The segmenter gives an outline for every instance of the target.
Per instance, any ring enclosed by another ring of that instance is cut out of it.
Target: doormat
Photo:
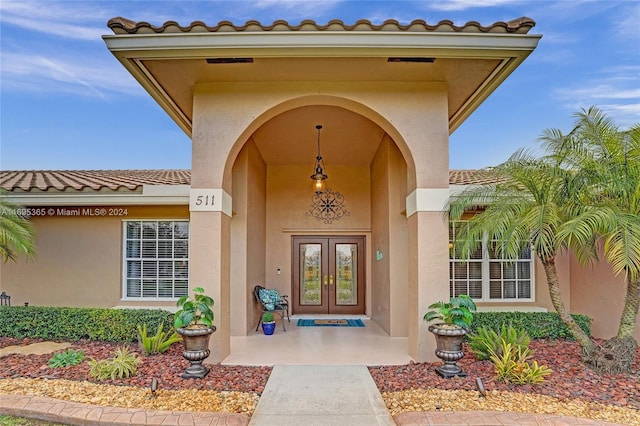
[[[336,326],[359,327],[365,327],[365,325],[361,319],[298,319],[297,326]]]

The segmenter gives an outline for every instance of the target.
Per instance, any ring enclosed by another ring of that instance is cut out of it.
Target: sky
[[[198,19],[212,26],[225,19],[239,25],[255,19],[266,25],[281,18],[294,25],[308,18],[322,25],[335,18],[349,25],[363,18],[377,24],[392,18],[404,24],[419,18],[432,25],[447,18],[459,26],[474,20],[485,26],[526,16],[536,20],[536,25],[528,34],[543,34],[536,49],[480,107],[450,137],[450,169],[477,169],[500,164],[519,148],[539,149],[538,139],[546,129],[558,129],[569,133],[575,121],[574,114],[593,105],[599,107],[623,130],[640,121],[640,0],[607,1],[551,0],[518,1],[510,0],[433,0],[411,1],[306,0],[142,1],[58,1],[0,0],[0,170],[187,169],[191,167],[191,143],[188,137],[153,100],[107,49],[101,35],[112,34],[105,24],[110,18],[119,16],[156,25],[172,20],[184,26]]]

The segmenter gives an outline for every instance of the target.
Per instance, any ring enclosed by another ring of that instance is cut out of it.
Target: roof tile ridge
[[[190,32],[196,27],[202,27],[210,32],[236,31],[241,32],[250,30],[254,27],[266,32],[285,28],[291,31],[300,31],[304,29],[312,28],[318,31],[326,31],[338,27],[345,31],[362,30],[364,26],[374,31],[406,31],[420,26],[425,31],[436,31],[442,27],[447,27],[456,32],[462,32],[477,31],[486,33],[500,31],[504,32],[525,34],[536,25],[535,20],[525,16],[507,22],[501,21],[485,26],[476,21],[469,21],[461,26],[455,24],[450,20],[440,20],[436,25],[431,25],[422,19],[416,19],[407,24],[402,24],[394,19],[388,19],[380,24],[373,24],[370,20],[364,19],[359,20],[352,24],[345,24],[342,20],[333,19],[322,25],[311,19],[302,20],[298,25],[293,25],[282,19],[273,21],[270,25],[263,24],[256,20],[249,20],[239,26],[228,20],[224,20],[213,26],[208,25],[200,20],[194,21],[186,26],[181,26],[178,22],[170,20],[159,26],[153,25],[145,21],[136,22],[122,17],[111,18],[106,25],[117,34],[127,33],[134,34],[141,30],[151,31],[156,33],[175,32],[174,28],[182,32]]]

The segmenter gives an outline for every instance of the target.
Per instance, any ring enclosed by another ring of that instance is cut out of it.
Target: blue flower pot
[[[271,335],[273,334],[275,330],[276,324],[275,322],[270,322],[272,323],[262,323],[262,328],[265,335]]]

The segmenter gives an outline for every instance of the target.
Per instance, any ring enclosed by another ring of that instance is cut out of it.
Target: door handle
[[[332,286],[334,284],[333,275],[329,275],[329,285]]]
[[[324,275],[324,284],[326,287],[328,283],[328,279],[327,275]]]

